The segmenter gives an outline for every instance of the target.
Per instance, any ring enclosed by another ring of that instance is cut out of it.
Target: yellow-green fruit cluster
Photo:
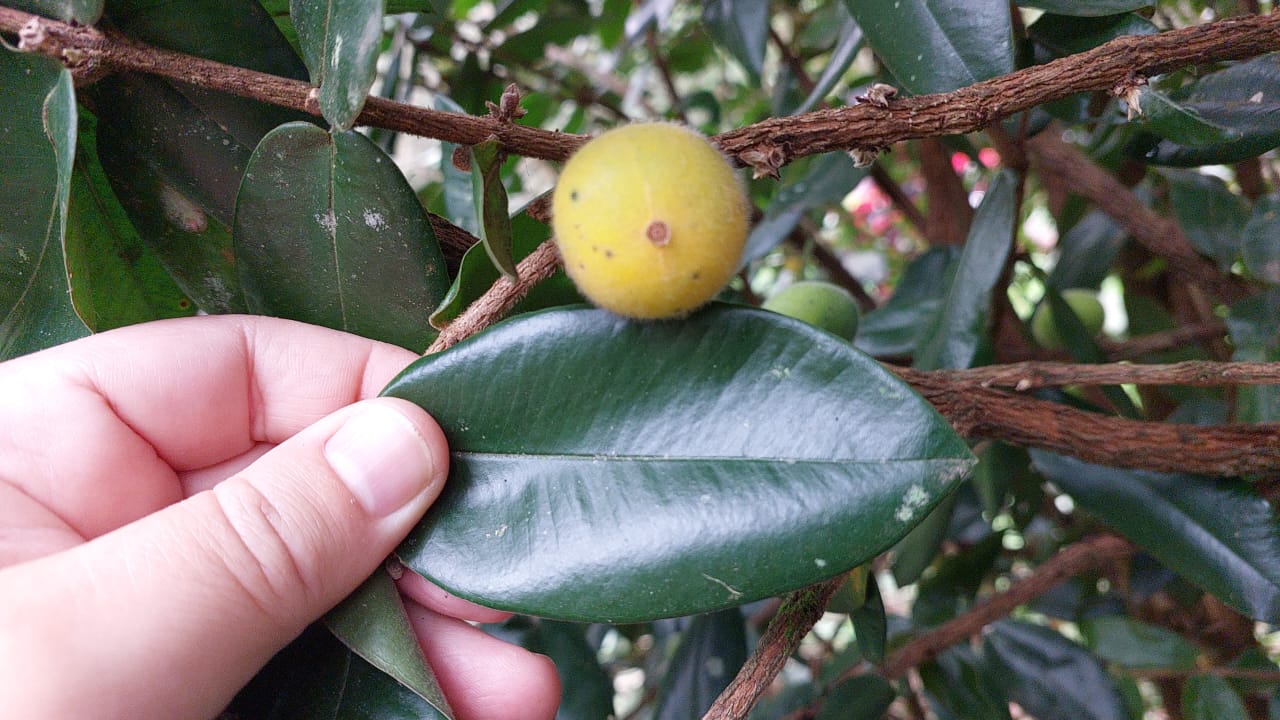
[[[801,320],[851,341],[855,337],[859,321],[859,309],[855,300],[848,291],[832,283],[820,281],[800,281],[791,284],[771,297],[763,304],[763,308]]]
[[[1062,298],[1079,319],[1090,336],[1096,336],[1102,329],[1105,317],[1104,309],[1094,291],[1081,288],[1062,290]],[[1064,342],[1058,331],[1050,304],[1047,300],[1041,303],[1032,317],[1031,326],[1032,336],[1043,348],[1056,350],[1063,348]]]
[[[708,302],[725,286],[737,270],[748,230],[748,205],[741,184],[725,158],[702,135],[681,126],[664,123],[639,123],[611,130],[588,142],[572,156],[562,171],[553,198],[553,227],[566,270],[584,296],[599,306],[625,317],[652,319],[684,315]]]

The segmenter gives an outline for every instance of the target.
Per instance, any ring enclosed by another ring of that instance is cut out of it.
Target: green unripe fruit
[[[832,283],[820,281],[802,281],[793,283],[767,300],[762,308],[801,320],[851,341],[856,334],[859,321],[859,310],[856,301],[848,291]]]
[[[1062,298],[1079,319],[1090,336],[1096,336],[1102,329],[1105,317],[1104,309],[1094,291],[1081,288],[1062,290]],[[1040,304],[1032,318],[1031,325],[1032,336],[1038,344],[1047,349],[1056,350],[1064,348],[1064,343],[1056,326],[1050,303],[1046,300]]]

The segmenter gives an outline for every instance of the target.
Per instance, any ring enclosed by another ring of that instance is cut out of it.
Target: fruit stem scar
[[[656,220],[649,223],[645,230],[645,234],[648,240],[658,247],[666,247],[670,242],[671,238],[671,234],[669,226],[664,221]]]

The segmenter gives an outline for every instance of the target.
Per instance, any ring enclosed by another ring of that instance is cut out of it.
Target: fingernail
[[[330,465],[365,509],[373,516],[384,517],[391,514],[419,495],[433,478],[436,463],[427,445],[409,420],[394,410],[378,405],[373,405],[355,413],[324,445],[324,454]]]

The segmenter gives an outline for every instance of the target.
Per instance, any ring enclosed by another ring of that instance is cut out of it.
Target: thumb
[[[398,399],[380,398],[353,405],[323,419],[271,450],[237,475],[200,494],[66,552],[14,567],[0,577],[0,613],[33,619],[0,642],[0,675],[38,705],[14,717],[130,716],[209,717],[215,715],[271,656],[370,576],[438,495],[448,470],[448,452],[441,429],[422,409]],[[78,698],[92,699],[92,707],[67,707]],[[68,681],[78,685],[76,693],[67,693]]]

